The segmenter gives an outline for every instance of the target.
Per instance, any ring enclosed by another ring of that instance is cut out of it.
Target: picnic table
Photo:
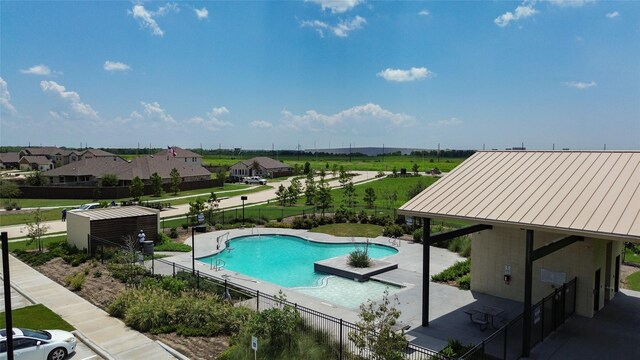
[[[472,308],[464,311],[469,317],[472,322],[480,325],[481,330],[485,330],[490,323],[493,328],[497,328],[494,322],[495,318],[502,314],[504,310],[499,308],[481,304],[475,306]],[[474,315],[480,315],[480,317],[474,317]]]

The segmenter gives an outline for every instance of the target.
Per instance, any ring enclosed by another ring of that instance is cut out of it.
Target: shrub
[[[439,273],[432,276],[432,280],[438,282],[443,282],[454,281],[463,276],[470,273],[470,266],[471,264],[470,259],[463,261],[458,261],[448,268]]]
[[[183,243],[178,243],[170,241],[169,241],[156,246],[154,248],[155,251],[160,251],[181,252],[188,252],[192,250],[191,246]]]
[[[291,224],[280,222],[269,222],[265,224],[265,227],[270,228],[290,228],[292,227]]]
[[[448,339],[448,343],[446,347],[441,350],[440,353],[448,357],[453,358],[458,358],[462,356],[473,347],[472,345],[464,346],[459,340],[455,339]]]
[[[460,289],[466,290],[470,290],[471,274],[469,273],[459,278],[457,282]]]
[[[169,236],[170,238],[174,239],[178,238],[179,234],[178,236],[177,228],[176,227],[171,227]]]
[[[44,252],[17,250],[13,253],[21,260],[31,266],[39,266],[44,264],[58,256],[50,251]]]
[[[404,232],[403,231],[401,227],[399,225],[393,224],[394,225],[389,225],[384,227],[383,232],[383,236],[396,238],[402,236]]]
[[[93,276],[95,278],[100,278],[102,276],[102,272],[99,270],[95,270]]]
[[[292,226],[293,229],[311,229],[317,227],[318,225],[317,218],[316,220],[315,216],[310,216],[312,217],[297,217],[293,219]]]
[[[370,259],[368,255],[368,251],[365,249],[357,249],[350,253],[348,257],[348,262],[347,260],[348,265],[357,268],[365,268],[370,266]]]
[[[188,230],[188,224],[186,223],[182,223],[184,224],[181,224],[182,229],[186,230],[187,228]]]
[[[69,287],[72,291],[77,291],[81,290],[82,287],[86,278],[86,276],[85,272],[81,271],[80,271],[73,274],[71,274],[66,277],[65,276],[64,282],[65,286]]]
[[[450,251],[455,252],[464,257],[469,257],[471,253],[471,239],[467,236],[458,237],[453,239],[449,242],[447,247]]]
[[[414,242],[418,242],[418,243],[422,242],[423,229],[422,228],[418,228],[413,231],[413,238]]]

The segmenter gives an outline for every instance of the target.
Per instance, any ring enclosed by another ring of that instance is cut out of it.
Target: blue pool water
[[[334,257],[348,254],[358,248],[364,249],[364,244],[345,243],[331,244],[309,241],[295,236],[283,235],[263,235],[259,236],[245,236],[232,239],[227,245],[232,251],[225,250],[217,254],[197,259],[206,264],[215,264],[217,259],[222,259],[226,264],[224,268],[285,287],[291,288],[302,287],[326,287],[327,281],[323,282],[327,275],[314,272],[314,262]],[[374,244],[369,244],[368,250],[370,258],[380,258],[396,254],[397,250],[391,247]]]

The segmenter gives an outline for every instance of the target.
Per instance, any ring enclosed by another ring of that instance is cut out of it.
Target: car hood
[[[66,339],[73,338],[75,339],[75,336],[71,333],[67,331],[59,330],[44,330],[51,334],[52,338],[51,340],[54,341],[65,341]]]

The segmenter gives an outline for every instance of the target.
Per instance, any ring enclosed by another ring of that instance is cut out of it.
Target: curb
[[[155,340],[161,347],[176,358],[180,360],[189,360],[191,359],[187,357],[171,347],[164,343],[159,340]]]
[[[90,349],[94,352],[99,356],[105,360],[116,360],[116,358],[114,357],[105,350],[86,337],[83,333],[78,330],[73,330],[71,333],[73,334]]]
[[[17,292],[25,298],[34,305],[39,303],[37,300],[29,295],[23,290],[18,286],[13,283],[11,283],[11,287]],[[0,279],[4,279],[3,275],[1,273],[0,275]]]

